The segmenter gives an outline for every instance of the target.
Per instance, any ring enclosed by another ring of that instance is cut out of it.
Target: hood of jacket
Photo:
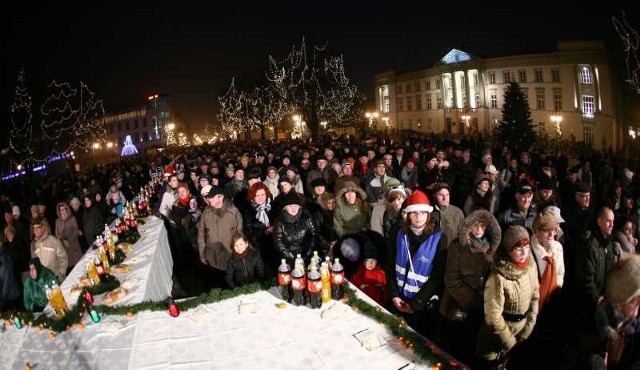
[[[366,192],[362,188],[358,186],[352,181],[346,181],[343,186],[343,188],[338,191],[336,195],[336,203],[345,204],[344,195],[347,191],[352,191],[356,192],[357,196],[365,202],[367,198]]]
[[[502,232],[497,219],[488,211],[483,209],[479,209],[472,212],[465,217],[461,225],[458,237],[461,245],[467,246],[471,246],[471,234],[473,223],[482,222],[486,224],[485,236],[490,246],[487,256],[492,258],[500,245]]]
[[[58,218],[61,218],[60,207],[62,207],[66,208],[67,212],[67,218],[72,215],[72,212],[70,207],[67,202],[59,202],[56,207],[56,214]]]

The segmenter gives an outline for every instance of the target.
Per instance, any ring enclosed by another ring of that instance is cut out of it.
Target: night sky
[[[465,8],[462,2],[436,6],[427,1],[331,1],[266,1],[238,6],[211,1],[204,5],[189,1],[157,2],[140,5],[135,2],[83,2],[81,7],[54,1],[47,4],[14,4],[15,10],[5,15],[2,28],[5,39],[0,54],[4,68],[0,89],[0,119],[3,127],[7,127],[17,74],[21,66],[25,68],[28,86],[34,98],[34,106],[39,106],[47,84],[54,79],[77,85],[83,80],[102,99],[107,112],[127,107],[153,93],[171,94],[178,111],[193,128],[202,127],[206,121],[214,123],[218,97],[226,91],[233,77],[242,85],[251,86],[265,74],[269,54],[281,59],[305,37],[308,47],[327,43],[332,55],[344,54],[348,75],[369,98],[373,98],[373,79],[375,74],[392,69],[401,70],[431,66],[451,49],[456,48],[481,57],[553,51],[558,40],[602,39],[610,51],[622,55],[623,45],[613,26],[612,17],[621,18],[624,10],[629,24],[640,30],[640,14],[609,1],[607,8],[579,5],[583,10],[561,9],[554,5],[538,2],[498,5],[494,2],[481,2],[477,9]]]

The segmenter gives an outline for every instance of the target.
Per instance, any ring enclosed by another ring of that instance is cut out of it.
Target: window
[[[539,110],[544,110],[545,108],[545,94],[543,89],[536,89],[536,104],[537,102],[536,109]]]
[[[509,84],[513,79],[512,72],[507,70],[503,72],[503,81],[505,84]]]
[[[399,120],[399,129],[403,129],[404,127],[404,120],[400,119],[402,120]]]
[[[404,99],[402,97],[398,97],[397,100],[397,105],[398,111],[403,111],[404,109]]]
[[[587,124],[583,125],[583,141],[589,143],[589,144],[593,144],[594,138],[594,129],[592,125],[590,124]]]
[[[495,72],[489,72],[488,75],[489,84],[496,84],[496,77]]]
[[[149,139],[148,133],[147,132],[143,132],[142,135],[143,141],[148,141]]]
[[[442,110],[442,98],[441,96],[437,96],[436,101],[436,109],[440,110],[441,108]]]
[[[436,79],[436,89],[440,89],[441,87],[441,81],[438,77],[438,79]]]
[[[407,111],[412,111],[413,109],[413,100],[411,96],[407,96],[406,103],[407,107]]]
[[[583,117],[589,119],[593,119],[595,114],[595,109],[594,96],[584,95],[582,97],[582,105]]]
[[[416,95],[415,98],[416,111],[417,110],[419,111],[422,110],[422,104],[421,95]]]
[[[432,104],[432,99],[430,95],[427,95],[426,98],[427,110],[431,110],[433,109]]]
[[[431,90],[431,82],[428,78],[428,80],[426,80],[426,90]]]
[[[433,130],[433,121],[432,119],[428,119],[427,122],[427,131],[432,132]]]
[[[497,95],[495,91],[494,92],[490,94],[490,108],[498,108]]]
[[[473,80],[474,86],[479,86],[479,78],[477,74],[474,74],[473,76]]]
[[[134,121],[134,127],[136,130],[139,126],[139,121],[140,120],[136,119]]]
[[[544,81],[543,78],[543,71],[541,68],[537,68],[535,69],[534,70],[534,82],[538,83],[542,83]]]
[[[383,105],[383,112],[388,113],[390,110],[390,100],[388,96],[384,98]]]
[[[480,97],[479,93],[478,95],[477,93],[475,96],[475,105],[476,103],[475,107],[477,108],[480,107],[481,102]]]
[[[410,130],[413,129],[413,119],[409,119],[408,122],[408,127]]]
[[[397,92],[398,94],[402,94],[403,93],[402,89],[402,85],[398,84],[397,87]]]
[[[580,74],[581,82],[583,84],[593,84],[593,78],[591,72],[587,67],[583,67]]]
[[[125,125],[126,129],[126,131],[129,131],[130,129],[130,121],[126,121]]]
[[[527,77],[526,70],[519,70],[518,73],[518,79],[520,83],[526,83],[527,81]]]
[[[121,130],[121,122],[118,122],[117,127],[117,131],[120,132]]]
[[[561,91],[554,90],[553,96],[554,102],[554,110],[555,112],[559,112],[562,111],[562,96]]]
[[[560,75],[560,70],[556,68],[555,68],[551,70],[552,76],[552,82],[556,83],[560,83],[561,82]]]
[[[143,127],[145,127],[146,129],[147,125],[147,119],[145,118],[143,118],[142,123],[143,123]]]
[[[136,142],[140,142],[140,138],[138,133],[135,133],[134,136],[133,140],[134,144]]]
[[[406,85],[406,89],[405,91],[406,93],[410,93],[412,92],[412,88],[411,83],[407,83]]]
[[[417,80],[414,84],[415,91],[417,92],[421,91],[421,88],[419,80],[418,82]]]

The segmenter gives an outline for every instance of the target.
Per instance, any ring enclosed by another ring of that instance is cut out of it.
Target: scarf
[[[251,249],[250,247],[247,247],[243,253],[237,253],[234,248],[233,255],[234,257],[238,259],[245,260],[247,259]]]
[[[256,210],[256,219],[260,221],[266,228],[270,227],[270,223],[268,215],[268,213],[271,209],[271,201],[268,197],[267,200],[264,204],[260,205],[256,204],[258,203],[253,202]]]
[[[529,263],[529,257],[530,259],[529,255],[526,260],[521,263],[513,262],[513,263],[517,268],[522,269],[526,268],[527,267]]]
[[[556,264],[553,255],[549,255],[542,258],[547,262],[547,264],[544,271],[540,281],[540,285],[539,312],[540,312],[552,294],[557,288],[557,281]]]
[[[180,206],[181,206],[188,209],[189,207],[190,197],[185,197],[187,198],[180,198],[178,202]]]

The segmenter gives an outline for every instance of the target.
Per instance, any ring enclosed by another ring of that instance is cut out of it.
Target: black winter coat
[[[265,274],[265,265],[261,257],[259,252],[255,250],[251,250],[247,255],[245,259],[235,254],[228,260],[225,279],[229,288],[234,288],[255,282],[256,281],[264,278]]]
[[[306,264],[309,262],[314,250],[318,250],[319,246],[318,242],[319,238],[317,226],[308,210],[301,207],[299,212],[294,217],[283,209],[278,215],[274,225],[274,245],[281,258],[285,258],[290,265],[293,266],[296,255],[301,254]]]

